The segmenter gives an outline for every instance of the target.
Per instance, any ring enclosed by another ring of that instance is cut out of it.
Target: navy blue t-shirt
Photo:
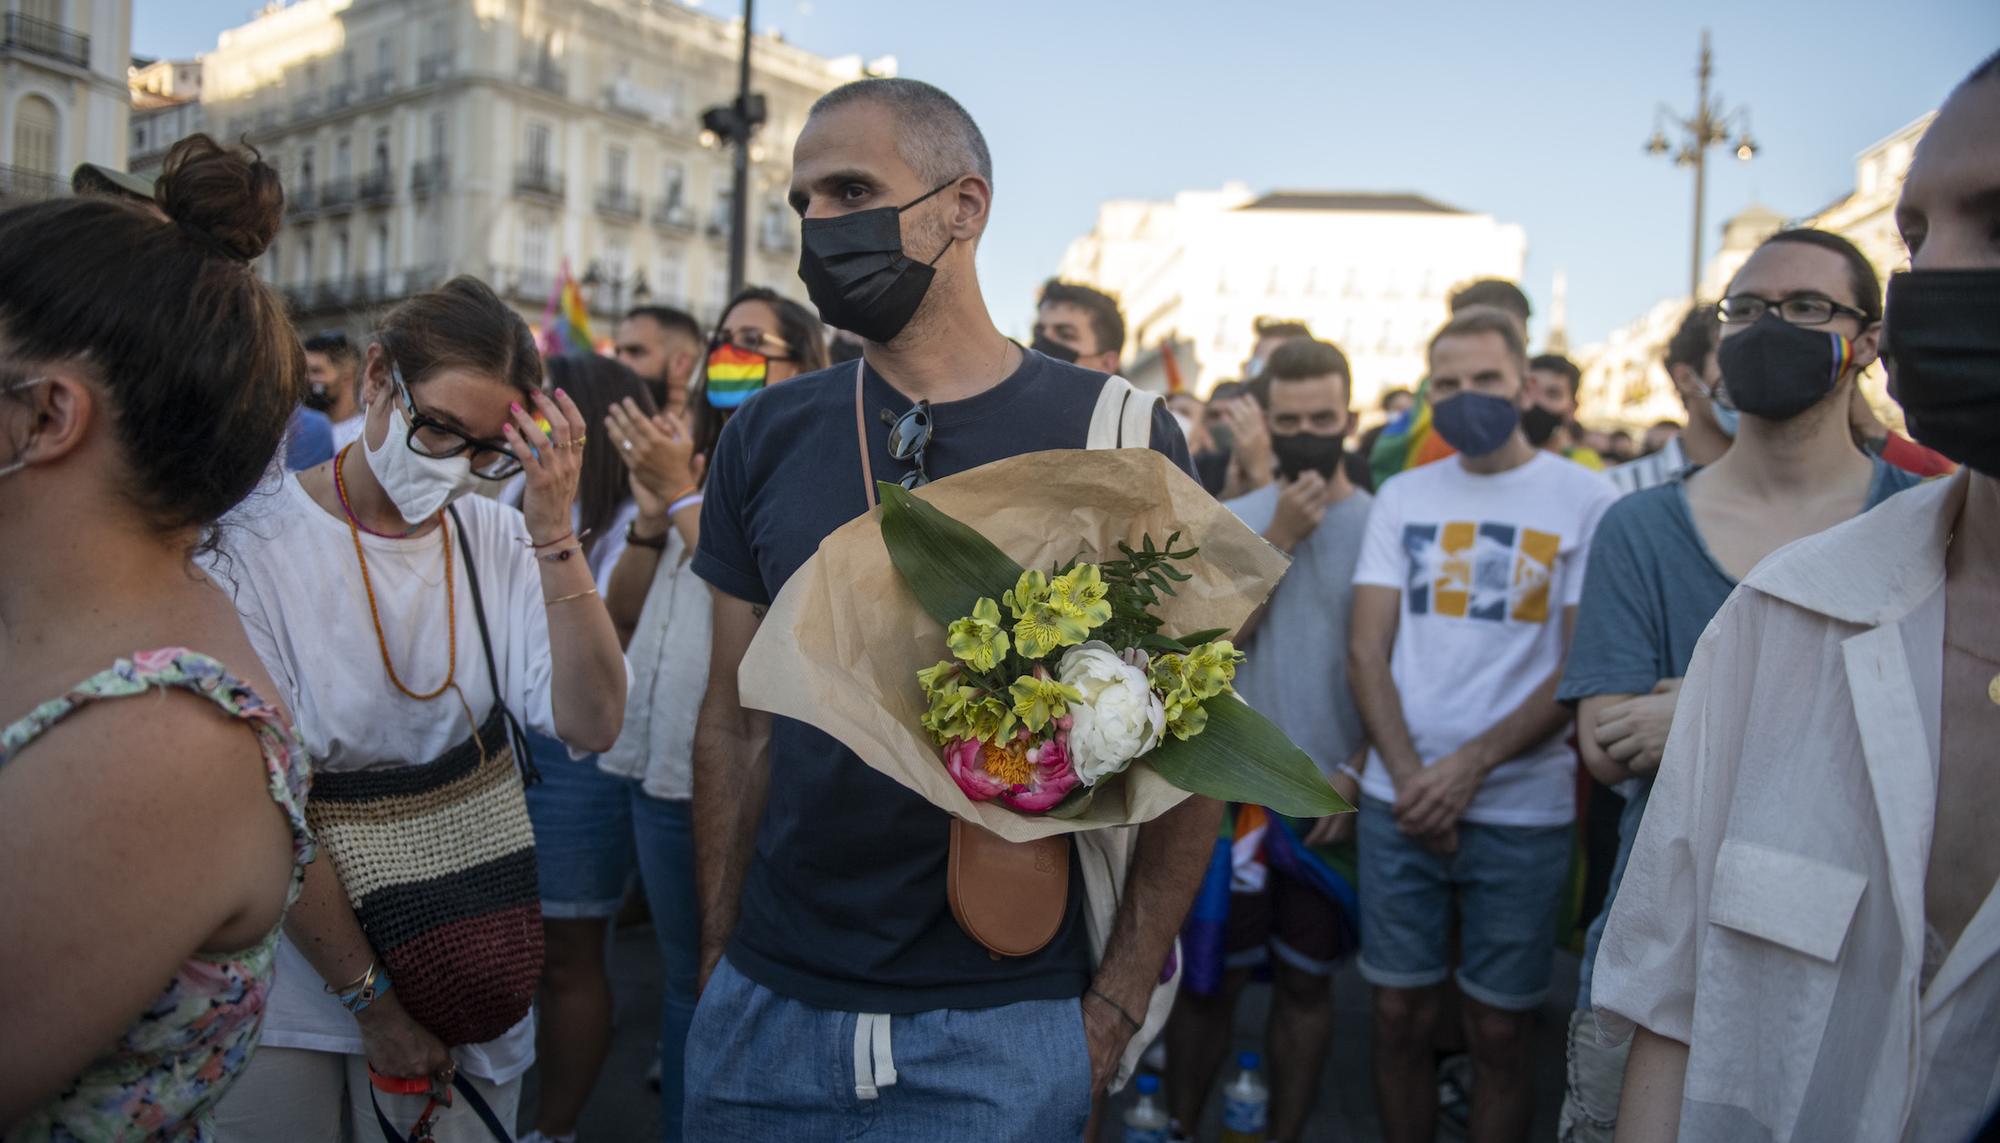
[[[760,986],[818,1008],[897,1014],[1081,996],[1090,978],[1089,949],[1081,918],[1083,887],[1074,861],[1066,917],[1051,944],[1030,957],[994,959],[957,926],[946,899],[949,814],[867,765],[833,738],[805,723],[774,717],[768,799],[743,891],[739,924],[726,950],[732,964]],[[830,533],[869,510],[856,441],[853,362],[771,386],[745,403],[723,431],[710,468],[693,571],[722,592],[766,606]],[[933,480],[1022,453],[1082,447],[1105,376],[1025,350],[1022,366],[1000,384],[968,399],[932,406],[934,430],[925,465]],[[912,467],[889,456],[884,411],[893,419],[913,404],[868,367],[862,406],[876,479],[896,480]],[[1184,439],[1162,403],[1154,412],[1151,445],[1185,469],[1190,465]]]

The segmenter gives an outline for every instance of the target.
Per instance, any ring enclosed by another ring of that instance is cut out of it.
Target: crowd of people
[[[1845,238],[1781,229],[1681,323],[1662,361],[1687,414],[1633,436],[1581,427],[1577,365],[1528,345],[1529,300],[1514,283],[1482,280],[1455,292],[1418,386],[1388,391],[1362,431],[1348,356],[1297,321],[1262,321],[1241,379],[1141,406],[1158,450],[1291,561],[1275,591],[1238,631],[1240,695],[1298,744],[1358,811],[1305,822],[1195,796],[1140,827],[1107,940],[1092,941],[1074,888],[1054,939],[1028,956],[998,957],[963,931],[946,896],[951,817],[817,728],[747,706],[737,670],[777,594],[830,533],[873,507],[875,475],[916,487],[1023,452],[1080,447],[1127,336],[1116,298],[1051,280],[1023,347],[993,325],[974,259],[995,205],[993,160],[971,116],[940,89],[907,79],[860,80],[816,104],[792,156],[808,307],[761,286],[737,294],[712,330],[666,306],[625,314],[609,354],[542,354],[528,325],[481,281],[463,276],[397,304],[367,338],[298,330],[252,266],[281,226],[284,188],[255,153],[194,136],[173,147],[150,200],[111,189],[0,212],[0,915],[0,1138],[573,1141],[612,1039],[607,937],[639,892],[663,966],[657,1066],[662,1140],[1033,1140],[1086,1138],[1160,1015],[1167,1023],[1142,1067],[1164,1075],[1173,1138],[1194,1138],[1211,1109],[1244,988],[1268,979],[1269,1118],[1258,1138],[1307,1139],[1333,1036],[1364,1036],[1382,1138],[1429,1143],[1446,1117],[1477,1142],[1528,1139],[1535,1111],[1533,1032],[1572,934],[1583,953],[1567,1035],[1561,1140],[1969,1140],[2000,1101],[2000,844],[1987,824],[2000,793],[2000,279],[2000,55],[1955,89],[1918,149],[1896,215],[1911,263],[1886,284]],[[1369,1028],[1336,1028],[1330,981],[1350,961],[1372,991]],[[1889,431],[1858,385],[1881,362],[1909,433]]]

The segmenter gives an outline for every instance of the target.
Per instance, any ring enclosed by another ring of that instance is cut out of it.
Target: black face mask
[[[1047,356],[1066,363],[1075,364],[1079,358],[1078,352],[1073,348],[1043,336],[1036,336],[1030,348]]]
[[[1731,405],[1740,412],[1766,420],[1783,422],[1799,415],[1829,396],[1853,360],[1852,342],[1834,331],[1796,326],[1769,312],[1744,330],[1721,341],[1717,351],[1725,392]]]
[[[1199,481],[1211,495],[1219,495],[1226,487],[1231,456],[1228,451],[1210,450],[1194,454],[1191,458]]]
[[[318,385],[309,385],[302,402],[305,408],[323,413],[329,411],[332,407],[333,402],[330,394],[326,387]]]
[[[1271,434],[1270,441],[1281,474],[1286,481],[1295,480],[1306,471],[1316,471],[1323,477],[1330,479],[1343,460],[1345,440],[1340,436],[1330,436],[1306,432],[1290,434]]]
[[[1890,394],[1901,404],[1911,435],[1922,444],[1986,476],[2000,478],[2000,270],[1916,270],[1890,276],[1884,343]]]
[[[927,264],[908,259],[902,248],[900,214],[924,202],[956,182],[954,178],[901,208],[882,207],[831,218],[807,219],[802,223],[802,250],[798,273],[824,322],[881,345],[897,336],[915,315],[933,279],[935,262],[950,248],[951,241]]]
[[[1528,442],[1537,449],[1542,448],[1567,421],[1563,415],[1551,411],[1538,404],[1531,404],[1521,413],[1520,424]]]

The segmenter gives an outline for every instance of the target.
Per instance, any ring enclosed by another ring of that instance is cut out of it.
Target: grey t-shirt
[[[1684,486],[1692,468],[1659,485],[1623,497],[1605,513],[1595,536],[1571,648],[1556,697],[1569,705],[1595,695],[1647,695],[1660,680],[1684,677],[1698,640],[1737,584],[1712,556],[1697,528]],[[1594,957],[1643,815],[1652,780],[1633,779],[1620,819],[1619,844],[1603,908],[1587,929],[1577,1008],[1588,1011]],[[1917,477],[1876,459],[1865,509],[1921,482]]]
[[[1293,563],[1273,595],[1267,615],[1246,646],[1235,686],[1253,708],[1271,719],[1331,777],[1367,740],[1347,679],[1347,646],[1355,567],[1359,557],[1372,498],[1358,489],[1328,509],[1317,528],[1293,552]],[[1250,529],[1262,533],[1271,523],[1278,504],[1279,486],[1274,483],[1226,504]]]

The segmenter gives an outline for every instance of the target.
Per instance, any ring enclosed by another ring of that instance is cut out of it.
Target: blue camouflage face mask
[[[1504,446],[1520,425],[1520,409],[1514,400],[1468,390],[1434,404],[1432,408],[1433,425],[1446,442],[1464,456],[1475,458],[1487,455]]]

